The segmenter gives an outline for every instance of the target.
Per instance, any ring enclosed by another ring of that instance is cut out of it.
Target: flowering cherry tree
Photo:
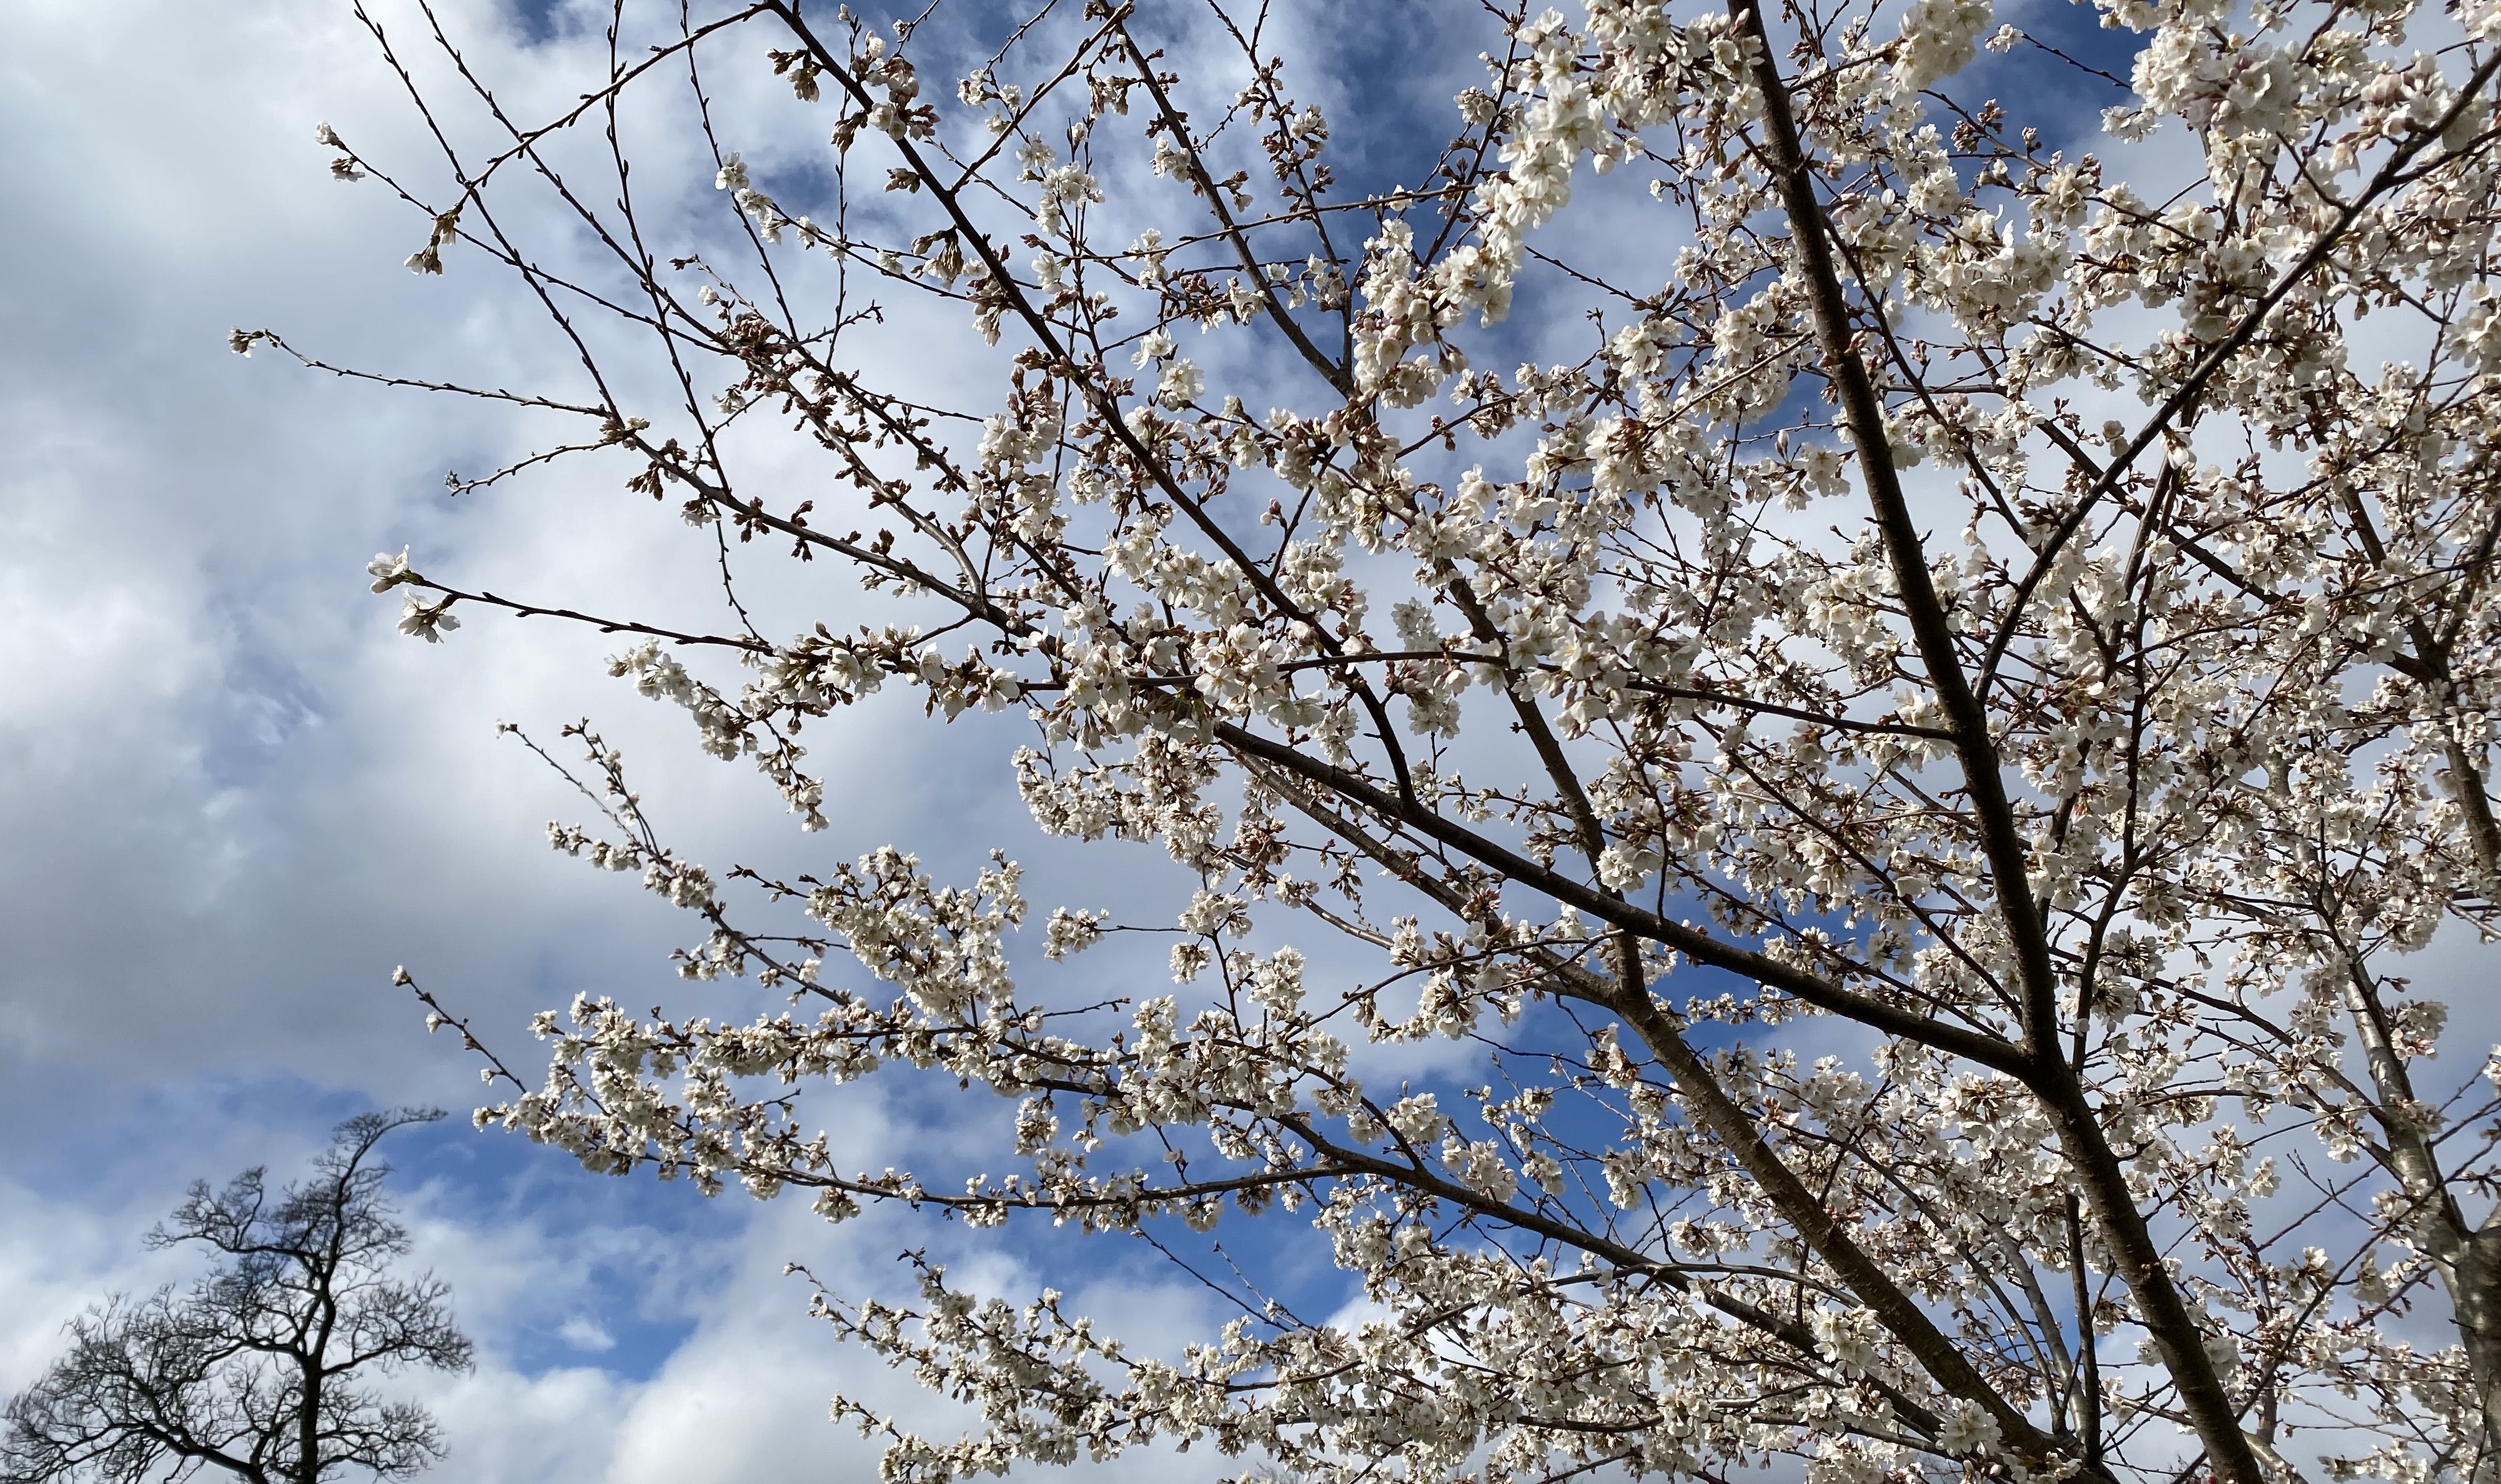
[[[581,357],[569,385],[513,392],[337,365],[266,330],[236,334],[327,371],[517,403],[579,429],[462,494],[554,458],[605,460],[720,558],[721,625],[677,629],[617,593],[488,593],[404,552],[372,568],[423,640],[491,611],[572,619],[621,637],[611,673],[690,715],[706,751],[755,765],[806,829],[836,813],[803,741],[881,688],[910,688],[934,717],[1020,712],[1032,742],[1000,760],[1050,835],[1159,849],[1190,896],[1176,919],[1026,897],[1017,864],[939,880],[899,843],[799,878],[688,859],[653,829],[616,752],[586,722],[541,750],[596,804],[554,846],[643,881],[701,922],[681,971],[770,991],[734,1024],[583,1000],[537,1022],[553,1059],[508,1097],[483,1113],[590,1165],[801,1196],[833,1222],[877,1204],[1204,1244],[1240,1223],[1319,1243],[1363,1300],[1332,1322],[1229,1277],[1241,1316],[1176,1354],[1141,1354],[1057,1298],[978,1299],[925,1262],[911,1304],[818,1293],[828,1326],[968,1407],[963,1436],[926,1436],[845,1400],[898,1479],[936,1480],[1182,1444],[1342,1480],[1696,1475],[1781,1461],[1832,1484],[1951,1474],[2105,1479],[2501,1478],[2501,1068],[2408,978],[2408,954],[2501,928],[2501,850],[2488,751],[2501,692],[2501,295],[2494,289],[2501,9],[2489,0],[2040,0],[2033,39],[1978,0],[1590,0],[1579,16],[1486,5],[1477,82],[1414,118],[1389,86],[1323,111],[1328,76],[1264,6],[1079,3],[877,22],[826,5],[617,6],[600,75],[556,117],[517,117],[417,0],[407,24],[367,23],[445,149],[430,175],[322,131],[340,176],[395,190],[429,222],[413,270],[513,273]],[[806,1093],[908,1067],[1017,1100],[990,1171],[858,1171]],[[783,554],[854,576],[885,621],[766,628],[728,574]],[[716,177],[720,222],[657,210],[617,120],[661,93]],[[769,161],[715,100],[770,73],[831,142]],[[1427,1092],[1369,1079],[1379,1042],[1466,1041],[1473,1073]],[[1169,983],[1087,971],[1086,950],[1137,930],[1172,934]],[[937,325],[976,375],[939,406],[896,378]],[[1439,139],[1402,183],[1370,179],[1350,136]],[[551,209],[569,235],[561,261],[531,243]]]

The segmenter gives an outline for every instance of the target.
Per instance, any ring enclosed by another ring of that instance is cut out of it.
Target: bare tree
[[[389,1169],[373,1155],[379,1140],[395,1129],[440,1118],[439,1109],[362,1114],[342,1124],[307,1180],[272,1197],[263,1169],[249,1170],[218,1191],[203,1180],[147,1239],[152,1248],[199,1243],[219,1256],[216,1269],[179,1296],[170,1285],[140,1301],[117,1295],[72,1323],[70,1351],[7,1407],[8,1435],[0,1447],[0,1478],[12,1484],[76,1480],[182,1481],[214,1469],[257,1484],[305,1484],[362,1472],[384,1479],[414,1476],[445,1454],[434,1420],[420,1405],[377,1398],[364,1382],[408,1368],[466,1369],[472,1349],[448,1313],[448,1286],[430,1274],[397,1277],[391,1268],[411,1249],[406,1230],[380,1193]]]

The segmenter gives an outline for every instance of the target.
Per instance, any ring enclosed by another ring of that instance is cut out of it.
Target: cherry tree
[[[511,274],[580,361],[564,383],[517,391],[339,363],[265,330],[235,335],[327,372],[476,396],[569,424],[534,454],[453,487],[470,498],[557,459],[599,462],[718,560],[721,623],[679,628],[621,591],[492,592],[404,552],[371,569],[421,640],[496,612],[572,620],[619,637],[611,674],[689,715],[702,749],[756,768],[806,830],[839,815],[804,742],[881,689],[912,691],[936,724],[1007,711],[1030,739],[999,759],[1043,832],[1166,861],[1188,903],[1173,916],[1028,897],[1015,862],[943,880],[901,842],[794,877],[681,853],[589,722],[534,747],[595,808],[551,841],[694,915],[681,973],[764,992],[732,1023],[585,999],[538,1018],[549,1069],[524,1078],[420,989],[512,1092],[481,1114],[603,1169],[803,1198],[836,1223],[875,1205],[1148,1237],[1240,1302],[1239,1318],[1150,1355],[1061,1301],[971,1295],[924,1258],[910,1303],[818,1291],[828,1328],[966,1405],[968,1431],[937,1437],[838,1400],[912,1481],[1189,1445],[1330,1480],[1697,1475],[1785,1461],[1812,1479],[2501,1477],[2500,1067],[2407,973],[2437,935],[2491,975],[2501,864],[2488,754],[2501,688],[2501,298],[2493,286],[2501,9],[2487,0],[2046,0],[2005,24],[1987,0],[1590,0],[1576,17],[1498,1],[1438,20],[1481,32],[1483,70],[1456,97],[1333,78],[1314,8],[1058,1],[879,19],[798,0],[614,7],[605,64],[557,114],[522,116],[425,1],[366,22],[443,154],[383,160],[323,127],[335,170],[419,212],[418,274]],[[865,1171],[810,1113],[809,1090],[915,1068],[1017,1101],[988,1170]],[[1245,1222],[1269,1251],[1317,1242],[1362,1302],[1328,1319],[1202,1259]],[[786,557],[854,577],[882,622],[751,610],[731,574]],[[1468,1070],[1428,1090],[1366,1075],[1392,1043],[1446,1039]],[[902,373],[936,347],[976,369],[943,404]],[[1169,983],[1101,945],[1145,931],[1170,935]],[[673,119],[673,153],[628,147],[650,117]],[[787,148],[788,110],[830,142]]]

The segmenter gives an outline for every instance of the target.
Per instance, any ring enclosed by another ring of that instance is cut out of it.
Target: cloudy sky
[[[547,733],[589,716],[631,753],[651,808],[697,858],[827,859],[801,854],[780,804],[746,771],[705,761],[662,713],[604,676],[615,641],[480,617],[441,648],[393,631],[398,600],[367,593],[363,566],[378,550],[502,589],[585,602],[631,592],[637,611],[717,603],[709,554],[665,511],[617,490],[614,469],[543,478],[492,498],[449,499],[445,472],[490,468],[532,445],[537,427],[450,401],[307,373],[268,351],[230,353],[231,328],[275,328],[308,352],[350,364],[492,384],[560,385],[572,369],[516,285],[456,255],[445,277],[419,279],[401,265],[424,233],[380,185],[329,179],[326,121],[375,159],[425,173],[428,148],[350,0],[11,0],[0,7],[0,1392],[27,1382],[55,1351],[60,1324],[107,1290],[146,1289],[189,1274],[139,1237],[184,1185],[249,1167],[295,1168],[339,1118],[372,1106],[419,1102],[464,1111],[480,1100],[476,1069],[388,978],[404,963],[527,1062],[527,1015],[584,990],[645,1006],[679,993],[664,957],[685,930],[629,878],[554,856],[543,827],[577,815],[567,789],[494,727],[507,718]],[[481,1346],[475,1375],[426,1385],[468,1482],[869,1477],[873,1452],[823,1420],[835,1390],[927,1409],[804,1317],[803,1262],[848,1293],[901,1291],[904,1247],[928,1243],[980,1286],[1026,1294],[1046,1280],[1113,1324],[1177,1335],[1206,1303],[1147,1255],[1094,1251],[1072,1263],[1045,1237],[984,1240],[875,1215],[835,1232],[794,1203],[707,1202],[682,1186],[601,1180],[509,1135],[473,1135],[461,1119],[394,1138],[421,1257],[454,1287],[458,1317]],[[851,711],[815,755],[837,796],[835,828],[803,848],[844,859],[892,840],[956,866],[996,845],[1038,856],[998,737],[977,727],[937,734],[909,708]],[[579,16],[543,0],[450,0],[437,8],[518,113],[561,102],[589,84],[600,43]],[[893,1115],[862,1091],[842,1105],[844,1134],[865,1169],[906,1162],[947,1120]],[[1379,73],[1382,49],[1433,43],[1431,7],[1334,48],[1337,66]],[[660,131],[642,142],[662,193],[672,170],[713,210],[711,167]],[[760,37],[723,61],[726,108],[783,90],[756,57]],[[852,591],[765,588],[759,600],[839,621]],[[753,157],[791,166],[798,142],[738,141]],[[919,360],[874,369],[907,383],[950,369]],[[1450,50],[1445,98],[1483,38]],[[375,13],[412,33],[410,6],[377,0]],[[1440,85],[1411,49],[1402,86]],[[1099,886],[1132,868],[1088,862]]]
[[[667,523],[615,518],[606,492],[546,480],[513,502],[447,502],[444,471],[484,467],[524,434],[465,407],[342,383],[224,346],[230,326],[268,326],[341,359],[522,380],[550,368],[544,336],[483,273],[419,280],[400,266],[417,228],[380,192],[333,183],[313,131],[325,119],[384,157],[425,158],[347,0],[16,0],[0,9],[0,261],[11,286],[0,298],[0,1101],[17,1137],[0,1157],[0,1391],[32,1378],[70,1314],[108,1288],[144,1288],[190,1270],[138,1243],[189,1179],[300,1161],[340,1116],[383,1103],[476,1103],[475,1067],[423,1027],[388,974],[402,961],[514,1041],[529,1011],[589,987],[649,1004],[671,989],[663,955],[681,930],[636,890],[551,855],[540,832],[566,805],[559,785],[493,727],[503,717],[550,728],[593,711],[629,746],[664,721],[600,673],[608,642],[542,627],[432,649],[393,634],[396,603],[365,592],[364,561],[407,544],[504,578],[524,568],[578,595],[626,581],[655,593],[689,581]],[[822,1421],[833,1390],[904,1397],[882,1372],[848,1374],[781,1264],[799,1258],[853,1292],[894,1287],[893,1254],[923,1237],[874,1219],[834,1235],[801,1211],[586,1175],[549,1152],[450,1124],[398,1139],[403,1197],[482,1353],[478,1373],[434,1389],[464,1481],[860,1477],[867,1446]],[[915,835],[941,850],[1017,813],[1002,770],[872,713],[823,753],[837,777],[876,777],[844,810],[839,850]],[[788,827],[749,776],[692,761],[680,726],[643,758],[658,812],[704,847]],[[444,9],[474,57],[519,84],[581,76],[584,42],[556,17],[464,2]],[[872,1105],[849,1123],[868,1165],[895,1157]],[[1098,1262],[1084,1277],[1119,1308],[1124,1270]],[[1017,1259],[966,1252],[1014,1286]]]

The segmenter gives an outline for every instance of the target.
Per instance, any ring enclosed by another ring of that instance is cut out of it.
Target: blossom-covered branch
[[[611,672],[689,714],[705,751],[754,764],[806,828],[842,826],[805,742],[890,687],[940,719],[1021,715],[1035,740],[999,757],[1038,829],[1104,850],[1156,850],[1188,898],[1178,915],[1075,899],[1039,913],[1006,852],[950,885],[903,845],[862,841],[800,877],[683,856],[590,723],[569,727],[592,817],[550,839],[693,914],[681,973],[791,997],[730,1022],[589,999],[541,1017],[548,1075],[482,1113],[607,1169],[811,1197],[835,1221],[874,1203],[1147,1237],[1241,1313],[1179,1353],[1136,1353],[1059,1299],[977,1302],[919,1255],[913,1303],[817,1294],[832,1329],[966,1404],[968,1433],[943,1440],[844,1401],[906,1480],[1196,1444],[1334,1479],[1695,1474],[1796,1458],[1818,1484],[1966,1474],[2125,1480],[2488,1477],[2501,1464],[2501,1183],[2489,1057],[2408,973],[2407,955],[2501,930],[2491,744],[2501,691],[2501,291],[2494,286],[2501,12],[2486,4],[2082,0],[2001,25],[1987,0],[1489,7],[1447,117],[1362,83],[1325,110],[1327,58],[1276,39],[1324,18],[1223,1],[870,19],[784,0],[704,14],[620,2],[581,103],[539,124],[517,119],[415,0],[450,89],[428,90],[389,26],[374,28],[443,149],[440,190],[325,132],[341,180],[376,179],[421,214],[420,272],[514,271],[582,375],[542,392],[371,373],[571,425],[460,494],[595,460],[689,529],[721,580],[718,632],[638,609],[638,593],[484,586],[378,558],[417,638],[495,610],[634,637]],[[918,1070],[1014,1100],[978,1172],[861,1169],[818,1113],[822,1087]],[[856,578],[875,618],[838,622],[732,568],[823,562]],[[1318,1243],[1369,1318],[1311,1321],[1280,1296],[1297,1236]],[[691,133],[708,180],[631,169],[617,118],[642,105]],[[1444,1039],[1440,1075],[1390,1077],[1381,1047]],[[714,91],[722,59],[789,91],[770,106]],[[523,229],[545,218],[567,234],[559,272]],[[502,141],[469,161],[452,110]]]

